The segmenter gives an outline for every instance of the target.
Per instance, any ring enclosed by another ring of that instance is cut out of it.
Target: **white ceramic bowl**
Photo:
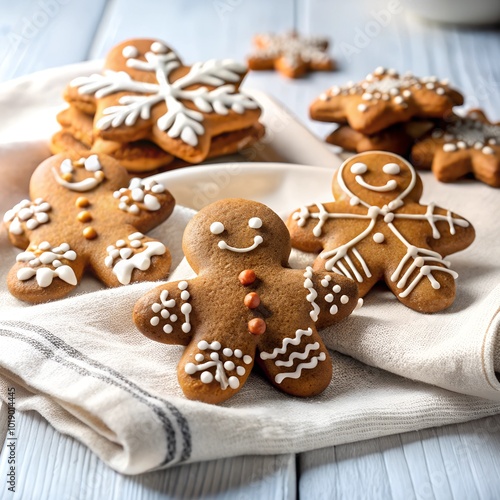
[[[500,23],[500,0],[404,0],[405,6],[416,14],[427,19],[444,23],[459,24],[480,25]]]

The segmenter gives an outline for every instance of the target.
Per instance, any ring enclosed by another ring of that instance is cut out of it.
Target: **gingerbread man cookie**
[[[88,154],[84,157],[71,157],[65,153],[48,158],[36,168],[29,183],[31,200],[23,200],[5,214],[4,219],[11,242],[16,246],[26,250],[17,255],[17,262],[8,274],[8,287],[12,294],[22,300],[35,303],[63,297],[77,285],[86,269],[91,269],[98,278],[109,286],[125,285],[133,281],[156,280],[167,276],[171,261],[170,253],[163,243],[147,237],[143,234],[168,218],[176,204],[173,197],[161,184],[136,178],[131,180],[125,169],[106,155]]]
[[[273,211],[260,203],[239,199],[226,199],[214,203],[201,210],[189,223],[183,236],[183,247],[187,260],[198,275],[196,279],[170,283],[157,287],[138,301],[134,310],[134,319],[141,332],[156,341],[187,346],[178,366],[179,382],[187,398],[218,404],[239,391],[248,377],[255,362],[259,364],[270,381],[284,392],[298,396],[313,396],[327,388],[332,376],[331,358],[317,331],[346,317],[357,305],[357,287],[353,281],[332,272],[315,272],[310,268],[299,270],[289,269],[290,237],[285,225]]]
[[[400,302],[419,312],[437,312],[451,305],[455,296],[455,280],[457,273],[450,269],[450,263],[443,257],[464,249],[471,244],[475,236],[474,229],[469,222],[448,210],[439,208],[433,202],[426,206],[418,203],[422,192],[422,182],[411,165],[398,155],[381,152],[371,152],[356,155],[344,162],[334,176],[333,185],[334,202],[300,208],[289,217],[288,224],[293,246],[304,251],[320,253],[313,266],[315,270],[327,269],[352,278],[358,282],[360,296],[365,296],[378,281],[384,281]]]
[[[239,86],[246,73],[246,67],[232,60],[211,60],[194,64],[190,67],[183,65],[176,53],[160,41],[151,39],[133,39],[119,44],[112,49],[107,57],[103,73],[74,79],[67,90],[66,99],[83,112],[94,116],[94,137],[98,139],[127,143],[145,139],[155,142],[161,149],[185,161],[196,163],[204,160],[209,153],[212,137],[253,127],[261,113],[259,106],[251,97],[239,91]]]
[[[365,79],[357,83],[349,82],[344,86],[335,86],[319,96],[310,106],[310,115],[312,119],[326,122],[347,123],[355,130],[364,134],[373,134],[396,123],[405,122],[414,117],[423,118],[441,118],[451,111],[453,106],[463,104],[463,96],[458,92],[450,87],[446,80],[438,80],[435,76],[418,78],[408,73],[401,76],[393,69],[379,67],[374,72],[367,75]]]
[[[279,35],[273,34],[257,35],[253,41],[256,48],[255,52],[247,58],[248,67],[253,70],[270,70],[275,69],[289,78],[297,78],[311,71],[330,71],[334,68],[334,64],[327,52],[329,44],[327,38],[315,37],[305,37],[293,32]]]
[[[431,168],[437,179],[443,182],[453,182],[471,173],[476,179],[493,187],[500,187],[500,123],[493,123],[489,121],[482,110],[474,109],[469,111],[465,117],[453,115],[440,127],[433,130],[430,135],[413,146],[411,156],[415,165],[422,168]]]

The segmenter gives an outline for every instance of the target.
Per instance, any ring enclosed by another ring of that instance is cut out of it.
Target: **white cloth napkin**
[[[499,192],[482,188],[480,202],[473,200],[474,186],[451,187],[450,197],[465,191],[461,212],[474,222],[479,239],[469,250],[450,259],[460,274],[457,300],[450,310],[436,315],[419,315],[399,304],[383,289],[372,292],[364,306],[344,322],[323,333],[329,347],[345,353],[333,352],[334,374],[332,382],[323,395],[303,400],[280,393],[258,374],[253,374],[238,395],[218,407],[185,399],[177,383],[176,366],[183,348],[155,343],[142,336],[134,326],[131,315],[134,302],[157,283],[145,283],[105,290],[95,279],[87,278],[69,298],[35,306],[23,304],[8,294],[4,281],[18,251],[9,244],[5,229],[0,229],[0,396],[5,402],[8,387],[15,386],[17,410],[37,410],[58,430],[83,442],[111,467],[123,473],[134,474],[187,461],[197,461],[244,454],[274,454],[294,452],[482,417],[500,412],[500,384],[494,372],[500,368],[498,338],[500,293],[498,259],[500,232],[492,217]],[[45,145],[0,147],[0,208],[2,212],[26,195],[30,172],[48,152]],[[189,278],[193,273],[181,255],[181,234],[193,211],[177,206],[172,217],[151,233],[169,245],[176,268],[170,279]],[[294,267],[303,265],[312,257],[294,252],[292,262]]]

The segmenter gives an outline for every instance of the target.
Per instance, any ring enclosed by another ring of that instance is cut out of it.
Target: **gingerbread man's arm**
[[[311,310],[310,315],[313,320],[317,329],[320,330],[340,321],[350,315],[356,307],[358,303],[358,288],[356,283],[352,280],[334,272],[315,272],[311,267],[307,267],[304,273],[305,282],[304,286],[308,291],[307,299],[311,304]]]
[[[432,203],[427,206],[417,205],[415,213],[399,212],[395,214],[393,224],[397,229],[399,225],[398,222],[403,223],[410,221],[415,223],[421,227],[420,232],[422,234],[429,233],[427,240],[429,247],[442,256],[445,256],[460,251],[468,247],[473,241],[475,237],[475,232],[473,226],[465,219],[449,210],[438,207]],[[400,233],[404,233],[402,228]]]
[[[134,307],[133,318],[137,327],[144,335],[153,340],[168,344],[188,345],[192,339],[194,328],[192,327],[193,317],[190,288],[195,280],[181,281],[168,283],[155,288],[138,300]]]

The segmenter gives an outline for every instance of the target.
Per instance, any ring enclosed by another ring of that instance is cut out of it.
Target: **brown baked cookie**
[[[187,397],[209,403],[220,403],[237,393],[246,381],[255,362],[259,364],[270,381],[284,392],[298,396],[313,396],[327,388],[332,376],[331,358],[317,331],[344,318],[357,306],[357,288],[354,282],[338,274],[322,271],[316,274],[310,267],[305,270],[289,269],[290,237],[285,225],[273,211],[260,203],[239,199],[226,199],[214,203],[201,210],[189,223],[183,236],[183,247],[187,260],[198,275],[195,279],[165,284],[152,290],[137,302],[134,311],[134,320],[142,333],[156,341],[187,346],[178,366],[179,383]]]
[[[321,252],[313,265],[315,270],[327,269],[354,279],[358,282],[360,296],[364,297],[378,281],[384,281],[400,302],[419,312],[437,312],[451,305],[455,296],[455,281],[457,273],[449,269],[450,263],[443,257],[464,249],[471,244],[475,236],[474,229],[469,222],[448,210],[439,208],[433,202],[426,206],[418,203],[423,189],[421,180],[409,163],[397,155],[381,152],[370,152],[356,155],[344,162],[334,176],[333,183],[334,202],[317,204],[299,209],[290,216],[287,224],[291,234],[292,246],[307,252]]]
[[[8,288],[19,299],[34,303],[42,302],[63,297],[77,285],[86,269],[91,269],[99,279],[109,286],[116,286],[134,281],[157,280],[167,275],[171,264],[170,253],[164,244],[142,234],[167,219],[173,210],[175,202],[171,194],[160,183],[131,179],[124,168],[108,156],[85,153],[82,157],[62,154],[51,157],[37,167],[30,181],[30,200],[23,200],[5,214],[4,219],[12,244],[24,250],[17,256],[16,263],[8,274]]]
[[[150,39],[132,39],[119,44],[111,50],[106,60],[103,73],[74,79],[67,88],[65,96],[69,103],[83,112],[94,116],[93,138],[122,143],[128,143],[146,139],[155,143],[164,151],[187,162],[198,163],[204,160],[210,152],[212,137],[225,133],[246,129],[255,125],[261,113],[259,106],[251,97],[238,91],[246,72],[246,67],[232,60],[211,60],[188,67],[183,65],[177,55],[161,41]]]
[[[340,147],[347,151],[351,151],[359,153],[370,151],[386,151],[405,156],[409,153],[411,147],[416,140],[434,127],[434,122],[429,121],[411,120],[405,123],[399,123],[372,135],[368,135],[358,132],[347,125],[341,125],[328,136],[325,138],[326,142]]]
[[[329,44],[327,38],[315,37],[305,37],[293,32],[279,35],[273,34],[263,34],[255,36],[253,40],[255,51],[247,59],[248,67],[253,70],[276,70],[290,78],[297,78],[311,71],[330,71],[334,69],[334,64],[327,51]]]
[[[469,174],[473,175],[476,179],[493,187],[500,187],[500,123],[493,123],[489,121],[482,110],[474,109],[469,111],[465,117],[453,115],[439,128],[434,129],[427,137],[413,146],[411,154],[412,160],[418,168],[431,168],[437,179],[443,182],[453,182]]]
[[[408,73],[401,76],[393,69],[387,70],[381,67],[367,75],[365,79],[357,83],[350,82],[343,86],[335,86],[319,96],[310,106],[310,115],[312,119],[321,121],[341,123],[347,122],[353,129],[364,134],[374,134],[396,123],[405,122],[414,117],[427,119],[432,118],[441,118],[451,111],[453,106],[463,104],[463,96],[449,86],[446,80],[439,81],[435,76],[418,78]]]

